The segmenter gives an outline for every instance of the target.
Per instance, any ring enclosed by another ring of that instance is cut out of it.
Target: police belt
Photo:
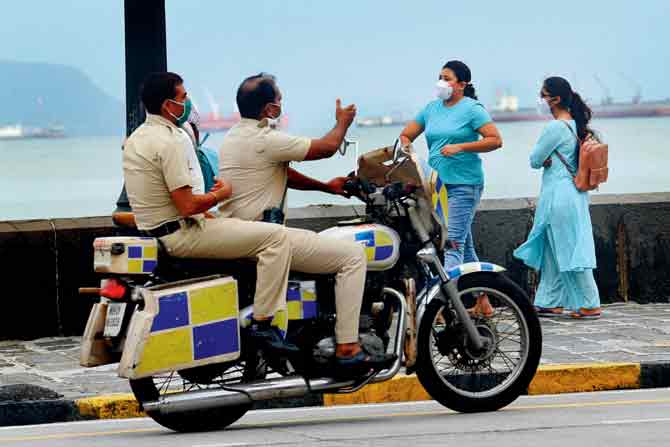
[[[181,229],[181,224],[179,220],[164,223],[157,227],[149,230],[141,230],[140,233],[144,236],[159,238],[176,232]]]

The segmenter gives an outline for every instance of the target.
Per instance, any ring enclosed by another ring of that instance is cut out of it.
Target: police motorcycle
[[[300,347],[300,355],[288,359],[257,349],[245,330],[251,319],[256,267],[252,263],[168,258],[156,239],[134,236],[130,225],[120,230],[125,236],[98,238],[94,243],[94,268],[102,278],[99,288],[81,288],[80,292],[97,295],[82,340],[81,365],[90,367],[119,362],[118,376],[129,379],[131,389],[147,415],[160,424],[175,431],[219,430],[235,422],[253,407],[267,401],[318,394],[352,393],[371,383],[387,381],[404,369],[407,374],[415,373],[430,396],[447,407],[460,412],[494,411],[508,405],[526,390],[537,368],[541,354],[542,336],[537,316],[525,292],[505,276],[503,267],[484,262],[464,264],[445,272],[441,262],[446,245],[446,189],[435,176],[426,175],[414,150],[396,145],[373,150],[358,158],[357,169],[345,186],[349,193],[365,203],[365,213],[351,221],[339,223],[320,234],[364,244],[368,259],[368,269],[359,327],[362,348],[371,354],[396,353],[398,359],[386,370],[372,372],[353,381],[333,378],[335,348],[334,329],[335,317],[333,275],[291,275],[286,310],[275,315],[273,322],[290,342]],[[478,297],[487,296],[493,313],[472,312]],[[352,143],[346,140],[340,152],[344,155]],[[115,216],[115,222],[122,223],[123,217]]]

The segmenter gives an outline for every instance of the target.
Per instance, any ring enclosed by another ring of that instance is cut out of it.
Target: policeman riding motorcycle
[[[533,307],[523,290],[505,276],[503,267],[484,262],[470,263],[445,271],[440,260],[449,242],[446,237],[446,194],[440,180],[425,174],[415,152],[397,142],[358,157],[357,169],[340,187],[366,205],[364,214],[321,231],[318,236],[342,245],[359,244],[364,254],[366,272],[358,320],[353,327],[342,328],[342,315],[347,315],[338,292],[339,273],[292,272],[286,286],[279,285],[279,292],[265,288],[275,280],[261,264],[275,261],[279,279],[291,263],[276,253],[282,238],[251,250],[231,245],[220,247],[221,252],[249,252],[258,262],[222,259],[184,236],[186,242],[170,240],[170,235],[192,231],[203,235],[202,223],[178,223],[172,234],[140,233],[131,226],[119,227],[119,236],[94,240],[94,268],[102,276],[101,287],[81,290],[99,296],[91,311],[83,339],[81,364],[89,367],[119,362],[119,376],[129,379],[132,390],[145,412],[161,425],[180,432],[223,428],[235,422],[258,402],[310,394],[352,393],[371,383],[388,381],[402,370],[416,374],[430,396],[451,409],[463,412],[493,411],[506,406],[526,390],[537,369],[541,353],[541,329]],[[173,193],[181,182],[189,183],[182,166],[172,167],[162,143],[176,130],[154,117],[160,136],[133,153],[136,159],[124,160],[124,171],[136,171],[137,178],[125,176],[132,203],[133,181],[148,177],[158,180],[151,187],[178,202]],[[174,78],[176,95],[153,105],[144,104],[165,116],[175,116],[174,125],[185,115],[184,97],[179,98],[179,80]],[[257,231],[270,241],[275,233],[255,222],[239,223],[229,219],[218,238]],[[214,192],[192,197],[192,211],[204,211],[227,192]],[[468,313],[468,308],[485,293],[494,312],[486,315]],[[192,242],[194,257],[182,256],[184,246]],[[160,176],[152,176],[152,167],[165,175],[160,186]],[[345,141],[340,150],[344,155],[352,142]],[[258,293],[266,293],[269,299],[259,303]],[[142,197],[135,196],[135,203],[142,207]],[[145,215],[162,212],[149,208]],[[260,129],[271,123],[260,120]],[[219,242],[213,236],[208,247]],[[354,333],[357,342],[345,337]]]

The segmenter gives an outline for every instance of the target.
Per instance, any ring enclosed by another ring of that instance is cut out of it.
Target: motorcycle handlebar
[[[376,191],[376,185],[373,184],[361,179],[357,178],[351,178],[347,180],[343,186],[343,189],[347,192],[353,195],[357,196],[361,193],[370,194]]]
[[[413,193],[418,189],[417,186],[409,183],[405,184],[401,182],[394,182],[384,187],[383,193],[387,200],[397,200],[401,198],[405,197]]]

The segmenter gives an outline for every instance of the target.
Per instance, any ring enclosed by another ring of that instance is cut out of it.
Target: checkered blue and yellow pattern
[[[355,234],[355,242],[364,243],[368,262],[375,261],[383,261],[392,257],[394,252],[394,246],[392,238],[382,230],[364,230]]]
[[[156,239],[144,237],[105,237],[101,238],[96,238],[94,242],[94,268],[96,272],[106,273],[133,274],[149,274],[153,272],[157,266],[158,250],[158,244]],[[122,246],[122,251],[113,253],[113,247]]]
[[[447,273],[448,278],[451,280],[455,279],[463,275],[476,272],[500,272],[505,270],[505,269],[497,265],[491,263],[483,262],[471,262],[456,266],[448,270]]]
[[[289,281],[287,296],[288,321],[294,320],[314,318],[318,315],[318,304],[316,300],[315,285],[315,281]]]
[[[157,246],[147,245],[129,245],[126,246],[128,262],[128,273],[152,273],[157,265]]]
[[[435,184],[435,188],[432,194],[432,205],[441,223],[446,227],[448,220],[448,199],[446,186],[435,172],[432,174],[436,176]]]
[[[287,295],[287,309],[282,309],[275,314],[272,321],[272,325],[280,330],[283,336],[286,336],[289,321],[314,318],[318,317],[318,303],[316,298],[315,281],[289,281]],[[253,316],[253,306],[249,306],[241,311],[241,326],[246,327],[250,324]]]
[[[158,312],[154,317],[147,337],[135,366],[135,376],[142,376],[159,372],[236,359],[240,353],[237,282],[231,278],[222,278],[184,290],[160,291],[160,295],[152,298],[157,300]]]

